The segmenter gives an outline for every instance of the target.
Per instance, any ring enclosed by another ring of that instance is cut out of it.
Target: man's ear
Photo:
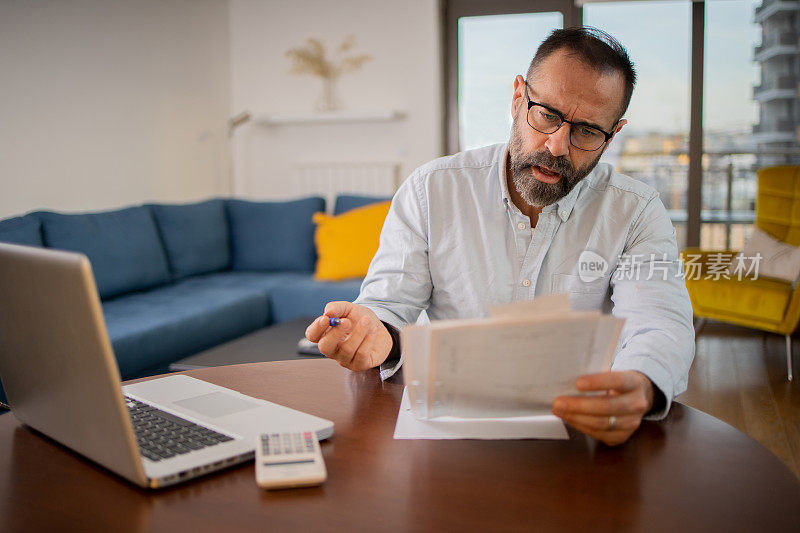
[[[521,75],[517,75],[514,81],[514,91],[512,97],[511,116],[514,120],[519,111],[519,107],[523,102],[525,98],[525,83],[524,79]]]
[[[619,131],[627,124],[627,120],[623,119],[621,119],[614,128],[613,130],[611,139],[609,139],[609,143],[610,143]]]

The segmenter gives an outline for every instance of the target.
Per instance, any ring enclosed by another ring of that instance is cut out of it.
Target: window
[[[512,122],[511,113],[511,101],[514,77],[519,74],[524,75],[539,43],[554,29],[562,27],[563,17],[560,12],[464,17],[458,19],[458,71],[459,147],[464,150],[508,141]]]
[[[617,2],[588,4],[583,7],[584,24],[602,29],[615,37],[626,47],[637,71],[638,79],[629,108],[625,116],[628,122],[603,155],[604,160],[614,165],[618,171],[649,184],[657,190],[678,232],[679,247],[685,243],[685,225],[687,218],[686,194],[688,174],[687,146],[689,133],[690,41],[691,4],[685,1],[649,1],[645,2]],[[659,21],[656,25],[642,21]]]
[[[705,2],[705,55],[704,78],[703,141],[704,154],[700,245],[705,249],[740,249],[751,231],[754,218],[756,192],[757,146],[752,130],[758,121],[759,108],[753,95],[766,90],[766,85],[759,85],[759,63],[754,60],[754,51],[761,36],[760,28],[752,22],[759,2],[755,0],[721,0]],[[767,85],[779,81],[770,72]],[[795,97],[796,87],[791,92]]]

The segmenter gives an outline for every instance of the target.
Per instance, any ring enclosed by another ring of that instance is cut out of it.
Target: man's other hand
[[[623,443],[632,435],[639,426],[644,415],[653,407],[654,393],[652,382],[642,373],[635,371],[611,371],[579,377],[576,381],[576,387],[580,392],[602,391],[607,394],[583,396],[561,396],[555,399],[553,405],[553,413],[574,428],[607,444],[613,446]]]
[[[366,307],[344,301],[328,302],[325,308],[324,314],[313,321],[306,330],[306,338],[317,343],[321,353],[327,357],[335,360],[342,366],[354,371],[362,371],[377,366],[386,360],[394,344],[391,335],[375,313]],[[340,323],[336,326],[330,326],[330,318],[340,318]]]

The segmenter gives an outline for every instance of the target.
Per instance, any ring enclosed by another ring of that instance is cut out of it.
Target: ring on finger
[[[609,416],[609,417],[607,426],[606,431],[610,431],[614,429],[616,425],[617,421],[617,419],[614,415]]]

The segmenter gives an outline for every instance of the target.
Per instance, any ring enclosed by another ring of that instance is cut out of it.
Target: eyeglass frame
[[[523,79],[525,86],[525,94],[527,101],[526,121],[533,130],[548,135],[556,133],[565,122],[572,126],[587,126],[600,132],[605,135],[605,139],[597,148],[590,150],[579,147],[572,142],[572,131],[570,131],[569,140],[570,138],[570,145],[582,151],[591,152],[597,151],[613,137],[614,133],[609,133],[595,125],[584,122],[573,122],[564,118],[563,113],[545,104],[532,101],[528,93],[528,82]],[[558,117],[561,121],[554,131],[549,133],[541,131],[530,124],[529,116],[531,108],[536,105],[540,106],[550,111]],[[620,120],[617,120],[612,129],[619,124]]]

